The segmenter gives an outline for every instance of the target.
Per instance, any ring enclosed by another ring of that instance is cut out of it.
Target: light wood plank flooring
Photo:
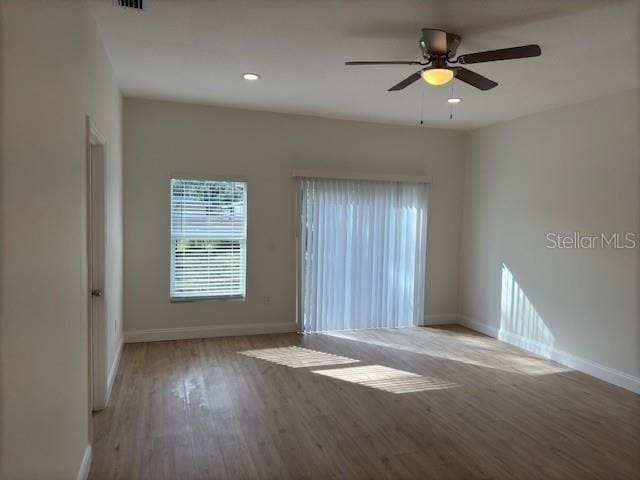
[[[629,392],[466,329],[454,326],[305,335],[285,334],[133,344],[125,345],[109,408],[95,415],[92,479],[406,479],[640,479],[640,397]]]

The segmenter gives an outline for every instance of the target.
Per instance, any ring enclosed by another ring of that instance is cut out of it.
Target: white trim
[[[635,393],[640,394],[640,378],[630,375],[626,373],[597,363],[561,350],[556,349],[549,345],[541,343],[501,329],[496,328],[465,316],[460,316],[460,323],[470,329],[487,335],[552,360],[558,363]]]
[[[83,457],[77,476],[77,480],[87,480],[90,472],[92,460],[92,449],[91,445],[87,445]]]
[[[303,250],[301,242],[301,237],[303,233],[302,226],[302,202],[303,198],[302,194],[303,182],[298,179],[295,186],[296,198],[294,217],[293,221],[296,226],[294,240],[296,247],[296,322],[297,332],[304,333],[303,316],[303,300],[304,278],[302,269],[304,264],[303,257]]]
[[[640,378],[633,376],[621,371],[607,367],[591,361],[560,350],[552,350],[551,359],[561,364],[592,376],[604,381],[626,389],[635,393],[640,394]]]
[[[169,175],[169,180],[175,179],[182,180],[216,181],[225,182],[229,182],[248,183],[248,177],[241,175],[215,175],[199,173],[190,174],[186,173],[174,173]]]
[[[457,314],[449,313],[443,314],[425,314],[424,317],[423,326],[443,325],[448,324],[454,324],[459,323],[459,317]]]
[[[548,344],[533,340],[517,334],[505,330],[501,328],[498,332],[498,339],[505,342],[531,352],[548,359],[552,358],[553,346]]]
[[[89,132],[91,144],[98,145],[102,145],[106,144],[106,139],[99,131],[89,116],[87,116],[89,127]]]
[[[498,338],[498,329],[494,327],[474,320],[467,316],[459,315],[459,322],[461,325],[473,330],[494,338]]]
[[[106,390],[105,401],[105,408],[109,401],[111,394],[113,386],[118,369],[121,357],[123,346],[124,340],[122,335],[118,341],[118,346],[108,374]]]
[[[358,172],[322,170],[304,170],[294,169],[292,172],[292,177],[299,178],[319,178],[336,179],[359,180],[388,181],[393,182],[416,183],[423,183],[427,184],[431,183],[430,179],[423,175],[418,174],[414,175],[402,174],[391,174],[367,172]]]
[[[280,333],[293,333],[297,331],[296,322],[281,322],[279,323],[243,324],[229,325],[215,325],[190,327],[159,329],[128,331],[124,333],[124,343],[130,343],[160,341],[217,337],[250,335]]]

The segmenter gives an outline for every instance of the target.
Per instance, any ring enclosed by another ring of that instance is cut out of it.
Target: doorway
[[[298,315],[300,332],[406,327],[422,324],[424,304],[427,206],[427,189],[425,183],[390,181],[310,177],[299,179],[299,229]]]

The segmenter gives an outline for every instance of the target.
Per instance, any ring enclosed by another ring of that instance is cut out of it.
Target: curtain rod
[[[427,177],[423,175],[395,174],[391,174],[368,172],[357,172],[325,170],[292,170],[292,177],[297,178],[315,178],[334,179],[357,180],[387,181],[391,182],[414,183],[419,183],[430,184],[431,180]]]

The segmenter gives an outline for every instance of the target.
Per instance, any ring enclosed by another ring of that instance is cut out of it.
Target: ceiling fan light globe
[[[452,70],[443,68],[433,68],[422,71],[422,77],[425,81],[431,85],[437,86],[446,84],[453,79],[454,74]]]

